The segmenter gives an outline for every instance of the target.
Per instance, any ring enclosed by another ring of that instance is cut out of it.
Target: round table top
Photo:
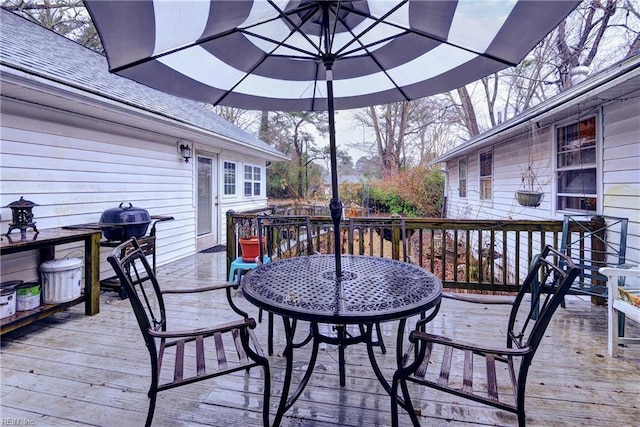
[[[405,318],[426,311],[439,303],[442,293],[442,283],[435,275],[415,265],[390,259],[368,256],[342,255],[341,259],[343,275],[340,281],[335,278],[335,255],[314,255],[289,258],[268,263],[260,266],[243,276],[241,286],[246,299],[260,308],[284,316],[321,323],[348,324],[375,322]]]

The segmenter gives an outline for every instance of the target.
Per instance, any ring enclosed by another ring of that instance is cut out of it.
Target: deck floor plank
[[[81,307],[76,307],[2,336],[0,347],[1,418],[39,426],[97,426],[144,425],[148,404],[149,366],[147,353],[128,301],[119,299],[114,292],[102,291],[101,312],[98,316],[85,316]],[[606,309],[581,299],[571,299],[554,317],[530,370],[527,388],[527,421],[529,426],[601,426],[640,425],[640,382],[636,380],[640,366],[640,347],[624,348],[617,359],[608,357],[606,351]],[[374,378],[364,345],[350,346],[346,352],[347,385],[340,388],[337,365],[338,353],[334,346],[323,345],[311,382],[283,420],[283,427],[331,427],[386,426],[390,424],[389,398]],[[246,375],[245,371],[159,393],[153,426],[186,426],[255,427],[261,425],[261,371],[256,368]],[[416,409],[422,412],[422,422],[424,426],[517,425],[517,416],[463,399],[411,385]],[[438,316],[428,327],[430,332],[455,336],[463,340],[502,345],[507,306],[491,305],[485,309],[446,299]],[[225,281],[224,252],[198,255],[158,268],[161,281],[167,287],[202,286]],[[230,313],[223,292],[204,298],[171,299],[168,303],[169,316],[176,328],[227,321]],[[280,354],[284,341],[282,325],[276,322],[276,355],[271,357],[273,393],[271,408],[273,416],[283,381],[284,361]],[[389,351],[385,356],[376,350],[383,373],[391,379],[395,363],[395,323],[384,323],[382,332]],[[257,310],[237,291],[233,296],[238,305],[257,318]],[[296,366],[302,368],[310,356],[308,348],[296,351]],[[640,327],[629,322],[627,336],[640,336]],[[257,327],[258,337],[266,344],[266,321]],[[304,336],[308,326],[300,322],[297,335]],[[409,418],[401,412],[401,423],[409,426]]]

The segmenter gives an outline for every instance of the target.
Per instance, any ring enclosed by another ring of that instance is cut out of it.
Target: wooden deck
[[[100,314],[90,317],[77,307],[3,336],[1,344],[1,425],[68,426],[138,426],[144,424],[148,402],[146,394],[149,380],[148,355],[127,300],[119,300],[115,292],[102,291]],[[640,348],[624,349],[618,359],[608,357],[606,351],[606,309],[578,299],[572,299],[555,316],[532,366],[527,387],[527,421],[529,426],[640,426]],[[374,378],[362,344],[347,349],[347,386],[339,387],[336,347],[328,346],[321,351],[313,378],[304,393],[283,420],[282,426],[386,426],[390,424],[389,398]],[[260,370],[254,369],[248,375],[244,372],[160,393],[153,426],[198,426],[252,427],[260,425]],[[414,391],[424,426],[498,425],[507,426],[518,424],[514,415],[430,390]],[[501,343],[507,307],[495,305],[486,308],[445,300],[438,316],[429,326],[436,333],[457,334],[468,340]],[[166,286],[193,286],[225,281],[224,252],[198,255],[159,268],[158,274]],[[232,313],[221,298],[185,300],[170,304],[169,311],[179,326],[220,321]],[[272,415],[282,386],[283,359],[276,355],[271,357],[273,384]],[[383,324],[384,338],[391,350],[395,342],[394,323]],[[379,359],[390,377],[393,371],[394,357],[392,351]],[[257,316],[257,311],[237,293],[237,303]],[[276,348],[282,348],[282,329],[276,328]],[[638,325],[629,325],[628,335],[640,336]],[[266,346],[266,322],[257,326]],[[409,418],[401,414],[402,425],[409,425]]]

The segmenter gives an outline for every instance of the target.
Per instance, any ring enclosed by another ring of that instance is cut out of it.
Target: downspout
[[[435,172],[443,173],[444,175],[445,180],[444,187],[444,199],[441,214],[441,218],[447,218],[447,200],[449,180],[449,174],[448,170],[444,169],[436,169],[431,165],[428,166],[428,167],[430,171]]]

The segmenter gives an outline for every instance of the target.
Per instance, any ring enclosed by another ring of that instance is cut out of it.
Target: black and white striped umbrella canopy
[[[112,72],[165,92],[210,103],[255,110],[318,111],[329,109],[326,82],[326,65],[333,67],[334,109],[348,109],[414,99],[454,89],[504,68],[515,65],[579,3],[575,1],[520,1],[516,0],[420,1],[333,1],[329,0],[271,1],[120,1],[86,0],[86,4],[101,37]]]
[[[238,0],[224,1],[190,0],[122,1],[84,0],[103,43],[111,72],[168,93],[209,103],[253,110],[286,111],[328,111],[333,190],[332,215],[336,224],[341,214],[337,183],[334,111],[415,99],[457,88],[504,68],[518,64],[530,50],[569,14],[579,2],[575,0],[449,0],[354,0]],[[336,237],[336,253],[339,254],[339,241]]]

